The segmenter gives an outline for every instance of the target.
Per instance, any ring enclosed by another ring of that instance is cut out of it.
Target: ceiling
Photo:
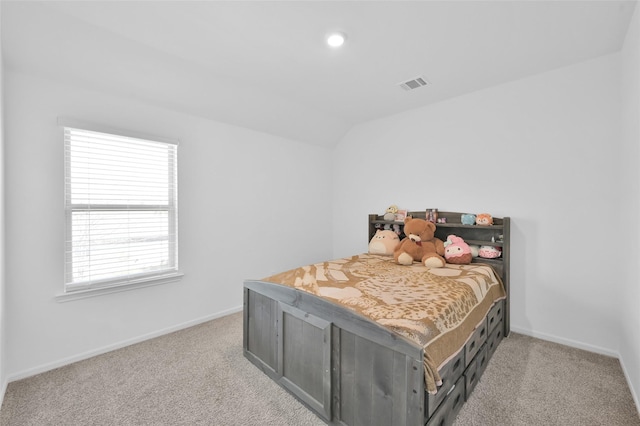
[[[61,81],[146,102],[186,113],[317,145],[333,146],[356,124],[618,51],[622,46],[636,2],[632,1],[360,1],[42,1],[2,1],[2,49],[4,66],[18,71],[42,74]],[[347,41],[341,49],[328,48],[324,40],[326,33],[336,29],[347,33]],[[431,84],[408,92],[397,84],[421,76]]]

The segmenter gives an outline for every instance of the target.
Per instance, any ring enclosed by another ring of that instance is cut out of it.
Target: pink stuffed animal
[[[479,250],[479,257],[491,259],[500,257],[502,253],[502,251],[500,247],[488,246],[481,246]]]
[[[447,263],[454,264],[469,264],[472,260],[472,253],[468,244],[461,238],[455,235],[449,235],[445,244],[445,251],[444,256]]]

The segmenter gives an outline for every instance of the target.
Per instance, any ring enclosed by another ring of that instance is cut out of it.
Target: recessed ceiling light
[[[333,32],[335,33],[330,33],[327,37],[327,44],[330,46],[335,48],[343,45],[346,39],[346,35],[343,33],[337,32]]]

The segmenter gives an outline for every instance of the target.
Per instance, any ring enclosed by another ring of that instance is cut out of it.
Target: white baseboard
[[[597,346],[592,345],[570,339],[563,338],[553,335],[537,332],[527,329],[520,328],[512,324],[510,327],[511,331],[516,333],[525,335],[543,340],[552,342],[575,348],[584,350],[595,353],[620,359],[619,352]]]
[[[19,380],[61,367],[118,349],[148,340],[157,337],[187,328],[222,317],[242,311],[244,307],[240,306],[193,320],[133,338],[99,348],[32,368],[12,374],[6,379],[1,395],[3,400],[8,383]]]
[[[624,375],[639,415],[640,415],[640,399],[638,393],[639,390],[634,388],[632,381],[625,366],[624,360],[617,351],[607,349],[577,341],[543,333],[535,332],[527,329],[511,326],[510,329],[513,332],[548,341],[564,345],[615,358],[619,361]]]
[[[0,395],[0,407],[1,407],[4,401],[4,396],[5,396],[8,384],[8,380],[4,380],[1,384]]]
[[[634,389],[633,383],[629,375],[624,362],[624,358],[620,358],[620,362],[622,369],[624,375],[628,385],[637,410],[640,417],[640,399],[638,393],[639,389]]]

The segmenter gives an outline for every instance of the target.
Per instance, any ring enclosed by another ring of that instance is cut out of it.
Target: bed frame
[[[425,391],[422,347],[357,314],[311,294],[289,287],[262,281],[249,280],[244,282],[244,322],[243,351],[245,357],[329,424],[355,426],[422,425],[452,425],[458,412],[475,387],[487,364],[503,337],[509,334],[509,264],[510,218],[494,218],[494,226],[461,225],[461,212],[439,212],[439,218],[446,218],[447,224],[437,224],[436,236],[444,240],[449,233],[461,236],[470,244],[502,246],[502,256],[499,260],[474,258],[474,262],[490,263],[502,278],[508,298],[493,305],[484,321],[476,329],[462,350],[439,370],[444,384],[434,396]],[[378,227],[399,222],[384,221],[380,215],[369,215],[369,240]],[[425,217],[425,212],[409,212],[414,217]]]

